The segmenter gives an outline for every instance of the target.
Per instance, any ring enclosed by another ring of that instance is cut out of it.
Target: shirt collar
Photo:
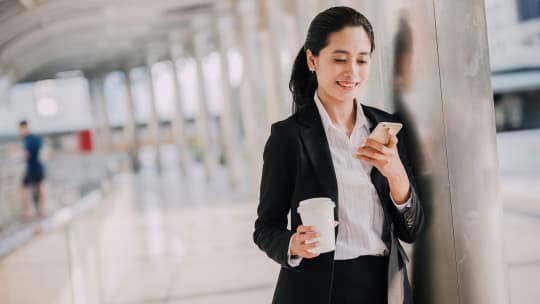
[[[314,96],[314,100],[321,118],[323,126],[326,131],[331,127],[337,129],[333,123],[330,117],[319,98],[315,90]],[[364,127],[369,128],[366,118],[361,105],[355,97],[356,109],[356,117],[355,128],[360,127]]]

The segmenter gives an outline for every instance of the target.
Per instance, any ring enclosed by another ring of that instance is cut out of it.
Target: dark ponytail
[[[300,50],[294,62],[289,83],[289,88],[293,96],[292,112],[295,112],[307,104],[313,101],[313,96],[317,88],[317,81],[316,74],[309,71],[307,60],[306,51],[309,49],[314,56],[318,56],[320,50],[327,46],[328,42],[328,38],[331,33],[337,32],[348,26],[360,26],[364,28],[371,42],[371,52],[373,52],[375,46],[373,29],[369,21],[365,16],[353,9],[348,7],[332,7],[318,14],[311,22],[304,45]]]

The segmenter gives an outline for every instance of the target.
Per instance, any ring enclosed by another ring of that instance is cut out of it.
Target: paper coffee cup
[[[320,235],[320,237],[311,241],[320,241],[320,246],[308,250],[313,253],[326,253],[335,250],[334,210],[335,206],[334,202],[330,198],[322,197],[318,197],[301,201],[299,204],[298,211],[301,217],[303,225],[308,226],[314,226]]]

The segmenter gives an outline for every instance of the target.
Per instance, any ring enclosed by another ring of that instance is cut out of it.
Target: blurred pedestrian
[[[44,166],[40,160],[39,155],[42,145],[42,139],[37,135],[30,133],[28,122],[23,120],[19,124],[19,130],[23,140],[24,156],[26,164],[25,174],[22,181],[21,194],[23,206],[23,218],[28,220],[31,216],[31,200],[34,201],[39,216],[41,217],[45,216],[45,193],[44,186],[45,170]]]

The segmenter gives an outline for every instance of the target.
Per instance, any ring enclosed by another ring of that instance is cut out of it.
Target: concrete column
[[[124,77],[124,87],[126,92],[127,106],[127,117],[126,124],[124,128],[124,133],[128,147],[128,153],[130,160],[132,170],[136,172],[140,169],[140,165],[138,153],[139,146],[138,139],[137,124],[135,118],[135,106],[132,89],[131,78],[129,69],[123,69]]]
[[[213,175],[213,171],[216,161],[214,156],[210,133],[210,125],[212,122],[210,121],[209,112],[207,101],[207,91],[205,83],[203,64],[203,58],[207,51],[208,31],[209,29],[207,20],[199,19],[195,19],[192,24],[193,28],[193,48],[195,57],[197,73],[197,87],[199,99],[199,109],[197,113],[196,124],[197,122],[198,136],[202,149],[205,173],[207,180],[211,180]]]
[[[218,21],[215,23],[216,28],[221,67],[219,72],[221,76],[222,82],[221,86],[223,95],[223,109],[220,120],[221,124],[221,134],[223,141],[224,152],[227,163],[230,184],[234,188],[238,185],[240,177],[240,167],[239,152],[233,115],[231,96],[230,66],[228,59],[228,51],[230,47],[230,42],[235,38],[231,35],[233,31],[233,23],[232,16],[226,14],[218,17]]]
[[[182,103],[179,79],[178,76],[178,71],[176,63],[174,56],[171,51],[170,57],[171,63],[171,71],[173,78],[173,82],[175,105],[175,112],[172,118],[172,128],[174,139],[176,143],[178,151],[178,157],[181,171],[184,176],[187,176],[187,172],[188,172],[191,165],[191,160],[188,142],[187,141],[187,137],[185,133],[185,129],[184,118],[182,112]]]
[[[147,126],[149,133],[149,138],[154,141],[155,153],[155,162],[157,171],[160,172],[162,171],[161,155],[161,145],[160,128],[156,102],[155,85],[153,78],[152,68],[153,60],[148,59],[147,63],[147,67],[148,81],[150,96],[151,114]]]

